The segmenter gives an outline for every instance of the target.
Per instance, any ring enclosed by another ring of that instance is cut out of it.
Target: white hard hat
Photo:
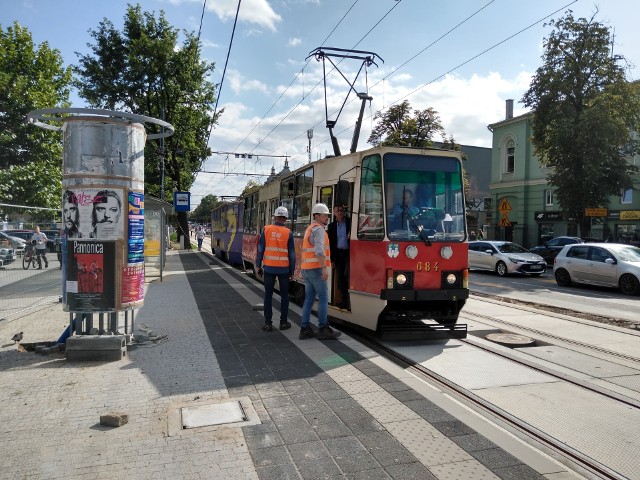
[[[282,206],[278,207],[277,207],[273,215],[275,217],[283,217],[288,218],[288,211],[286,207]]]
[[[329,215],[329,211],[328,207],[324,204],[323,203],[319,203],[314,206],[312,210],[312,214],[325,214]]]

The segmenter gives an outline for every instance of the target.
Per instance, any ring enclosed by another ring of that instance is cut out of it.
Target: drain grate
[[[181,408],[182,429],[188,429],[217,425],[244,422],[248,420],[243,408],[239,401],[231,401],[229,402]]]

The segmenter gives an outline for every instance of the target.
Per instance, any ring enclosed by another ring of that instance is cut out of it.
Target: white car
[[[502,241],[471,241],[469,244],[469,250],[468,257],[470,269],[478,269],[494,271],[500,276],[517,273],[538,276],[546,271],[546,262],[541,256],[530,252],[521,246],[512,242]]]
[[[585,244],[568,245],[564,247],[554,260],[554,274],[557,284],[561,286],[571,286],[574,282],[602,286],[619,288],[622,293],[629,295],[640,295],[640,248],[631,245],[608,243],[589,243]]]

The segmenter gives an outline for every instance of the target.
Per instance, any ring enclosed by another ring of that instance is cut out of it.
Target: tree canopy
[[[5,30],[0,24],[0,196],[6,203],[53,208],[59,208],[61,199],[62,159],[61,133],[35,127],[25,121],[30,110],[69,106],[69,96],[72,78],[70,67],[65,68],[59,51],[50,48],[46,41],[38,46],[34,44],[31,33],[15,22]]]
[[[198,206],[194,211],[190,213],[190,219],[198,221],[202,223],[209,223],[211,219],[211,212],[215,206],[219,203],[217,196],[211,194],[203,197],[200,202]]]
[[[80,94],[93,107],[127,111],[133,113],[163,119],[175,127],[176,133],[162,142],[147,142],[145,149],[145,193],[161,196],[160,182],[162,158],[164,157],[164,190],[168,199],[176,191],[187,191],[193,183],[202,163],[211,153],[207,144],[210,130],[217,120],[213,115],[216,86],[207,79],[214,70],[214,64],[200,59],[199,39],[193,32],[182,32],[183,41],[179,43],[180,32],[169,24],[161,10],[157,17],[151,12],[143,12],[140,6],[128,5],[121,32],[105,17],[96,30],[89,31],[96,43],[88,44],[93,54],[79,55],[79,64],[73,68],[78,77],[76,84]],[[178,217],[183,231],[187,231],[187,213],[179,213]]]
[[[390,107],[384,111],[374,113],[374,121],[378,121],[368,139],[368,143],[377,146],[395,146],[428,147],[432,146],[434,137],[437,133],[446,139],[445,132],[437,112],[432,108],[416,110],[411,117],[412,108],[407,100],[401,103]]]
[[[632,186],[632,174],[638,171],[626,158],[639,150],[631,135],[632,129],[637,131],[640,123],[640,97],[637,84],[626,82],[622,56],[611,54],[612,39],[608,28],[594,19],[574,18],[570,10],[563,17],[549,22],[554,29],[545,41],[542,62],[522,100],[524,105],[533,109],[532,143],[541,163],[551,169],[547,177],[548,182],[556,188],[555,195],[568,218],[573,218],[580,223],[583,236],[588,231],[590,218],[585,216],[585,208],[607,206],[609,195],[619,195],[621,190]]]

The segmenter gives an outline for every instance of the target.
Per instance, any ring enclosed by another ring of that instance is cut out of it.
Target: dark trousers
[[[338,305],[345,308],[349,307],[349,297],[348,288],[350,265],[349,250],[344,250],[338,249],[336,252],[334,264],[335,268],[336,284],[337,289],[340,291],[342,298]]]
[[[272,300],[276,278],[278,279],[280,290],[281,303],[280,314],[280,323],[286,322],[288,317],[289,297],[288,298],[289,280],[289,274],[271,274],[264,271],[264,285],[265,289],[264,296],[264,312],[265,322],[269,324],[272,323]]]
[[[42,264],[42,259],[44,259],[45,265],[47,268],[48,266],[48,261],[46,257],[46,249],[35,249],[35,252],[39,267],[41,268]]]

